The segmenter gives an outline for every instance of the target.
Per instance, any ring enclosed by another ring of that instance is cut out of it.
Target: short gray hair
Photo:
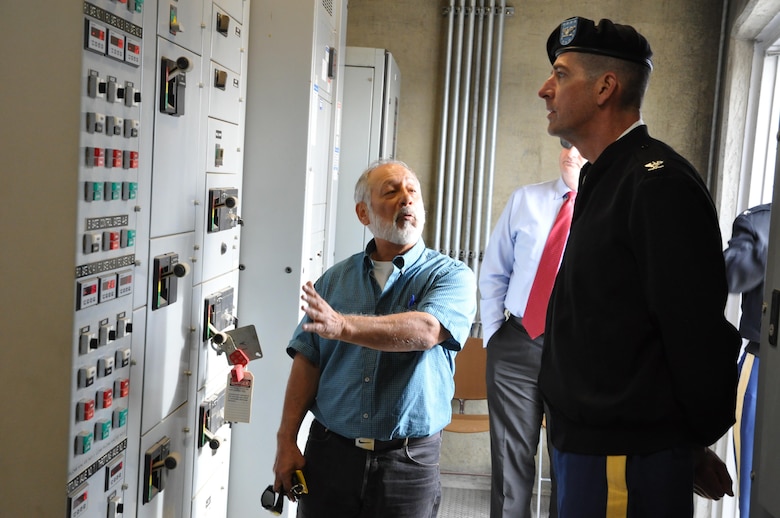
[[[594,81],[605,72],[612,71],[616,73],[622,85],[622,89],[618,104],[622,109],[641,109],[646,91],[648,87],[651,73],[651,69],[638,63],[622,59],[592,54],[578,53],[582,60],[583,65],[586,69],[586,73],[589,80]]]
[[[390,164],[393,165],[398,165],[404,168],[417,178],[416,173],[405,163],[399,160],[384,158],[372,162],[364,171],[359,178],[355,185],[354,198],[355,203],[365,202],[366,204],[370,204],[370,197],[368,177],[373,170],[381,166]]]

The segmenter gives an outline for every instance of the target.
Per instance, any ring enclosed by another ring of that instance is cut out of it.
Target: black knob
[[[164,464],[166,468],[171,470],[176,468],[178,464],[178,460],[176,455],[170,455],[164,459]]]

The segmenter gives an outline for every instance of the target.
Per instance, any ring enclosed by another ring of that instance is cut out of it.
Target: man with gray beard
[[[301,469],[308,485],[308,494],[299,498],[298,517],[384,517],[435,518],[441,495],[438,465],[442,430],[450,421],[455,356],[468,338],[476,309],[476,282],[472,271],[463,263],[426,248],[421,236],[426,217],[418,177],[401,161],[383,161],[370,166],[358,180],[355,190],[356,214],[374,235],[365,250],[331,267],[316,283],[303,285],[304,316],[286,350],[293,359],[277,441],[274,490],[294,499],[292,474]],[[307,411],[314,415],[304,455],[295,441]]]

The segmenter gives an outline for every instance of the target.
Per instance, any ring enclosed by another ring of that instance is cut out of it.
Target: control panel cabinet
[[[66,497],[69,517],[226,516],[228,476],[230,455],[230,427],[222,416],[229,363],[212,348],[207,323],[220,331],[234,328],[237,305],[242,196],[246,53],[248,38],[249,1],[92,0],[83,2],[82,26],[72,28],[82,37],[82,81],[79,155],[75,273],[73,289],[72,377],[69,436],[69,461]],[[211,300],[213,313],[205,316]]]
[[[3,456],[3,467],[30,483],[8,482],[25,506],[4,497],[3,512],[23,516],[37,499],[47,515],[86,518],[227,516],[257,508],[257,475],[267,476],[273,461],[272,436],[280,409],[289,358],[272,352],[250,366],[256,383],[252,423],[227,423],[227,381],[235,371],[215,346],[214,337],[255,326],[266,343],[284,343],[300,317],[299,288],[303,281],[316,278],[332,261],[332,207],[339,166],[340,76],[345,38],[346,0],[89,0],[78,2],[9,2],[7,19],[29,19],[29,12],[42,10],[40,38],[32,38],[24,24],[8,23],[4,36],[11,67],[22,80],[7,83],[20,108],[3,104],[9,130],[4,134],[21,157],[21,174],[7,176],[9,192],[35,192],[42,207],[32,211],[15,199],[3,208],[26,224],[12,235],[23,239],[13,263],[4,265],[12,292],[46,304],[46,314],[20,319],[27,331],[40,331],[29,342],[40,349],[33,363],[4,362],[3,376],[13,386],[29,386],[28,408],[47,408],[46,417],[30,416],[25,444]],[[259,35],[250,46],[250,31]]]
[[[78,129],[80,150],[77,179],[77,221],[75,271],[73,295],[74,327],[72,335],[72,372],[68,477],[66,486],[67,516],[116,516],[124,508],[128,469],[128,445],[138,439],[129,433],[131,395],[140,389],[132,364],[136,332],[143,336],[143,321],[137,321],[133,303],[138,273],[137,245],[139,232],[138,195],[143,188],[142,155],[149,151],[141,145],[143,134],[151,129],[142,115],[147,93],[142,88],[142,57],[145,50],[143,3],[83,2],[82,27],[72,27],[82,36],[81,84],[81,119]]]
[[[274,344],[253,369],[255,386],[251,415],[264,417],[233,427],[230,468],[229,515],[237,514],[256,505],[257,480],[267,480],[274,461],[274,447],[258,449],[251,455],[243,455],[257,444],[274,445],[289,368],[289,358],[279,345],[287,343],[300,318],[300,289],[304,282],[317,279],[332,262],[332,247],[334,200],[339,170],[343,63],[347,8],[345,0],[264,0],[259,8],[252,7],[251,33],[262,37],[250,37],[248,49],[250,56],[247,78],[251,95],[247,103],[244,161],[248,168],[243,181],[241,194],[248,201],[241,206],[242,219],[240,261],[246,268],[240,271],[238,314],[240,322],[256,324],[264,342]],[[225,181],[217,186],[232,186]]]

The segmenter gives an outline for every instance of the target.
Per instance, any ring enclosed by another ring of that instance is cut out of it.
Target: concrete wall
[[[752,87],[762,79],[756,73],[755,41],[763,39],[767,27],[777,24],[775,18],[780,12],[780,0],[732,0],[726,25],[728,27],[726,57],[724,62],[720,116],[718,121],[717,172],[720,196],[717,200],[725,241],[730,237],[731,223],[736,213],[749,206],[746,190],[742,188],[742,173],[751,171],[752,157],[744,149],[750,145],[752,132],[751,124],[755,116],[751,103],[755,103]]]
[[[655,53],[655,67],[642,114],[652,135],[668,142],[685,156],[706,176],[709,156],[721,23],[721,3],[710,0],[682,0],[655,2],[600,0],[585,3],[572,0],[529,0],[507,4],[515,7],[515,15],[506,19],[496,162],[493,217],[495,221],[513,189],[519,185],[547,180],[557,176],[558,141],[547,135],[544,103],[536,94],[551,71],[545,48],[548,35],[563,19],[577,15],[597,20],[606,17],[618,22],[633,25],[647,37]],[[433,213],[437,161],[446,20],[442,13],[445,2],[428,0],[349,0],[347,45],[387,48],[393,53],[403,74],[398,143],[398,157],[411,165],[421,175],[429,213]],[[429,225],[425,236],[434,235]]]
[[[0,210],[4,246],[0,252],[0,268],[5,296],[0,304],[0,323],[10,338],[0,350],[0,389],[5,396],[0,401],[0,409],[8,434],[18,437],[0,456],[0,516],[50,517],[64,515],[69,452],[74,447],[68,431],[73,410],[70,405],[71,369],[62,367],[71,363],[71,332],[73,328],[74,266],[72,260],[76,254],[77,187],[71,169],[81,158],[77,130],[83,122],[79,103],[62,101],[80,99],[82,38],[77,28],[84,24],[80,6],[66,2],[51,3],[41,0],[26,2],[3,3],[0,21],[0,48],[4,48],[3,66],[21,80],[6,82],[0,88],[0,109],[4,123],[0,131],[0,154],[9,158],[2,167],[3,188],[7,194]],[[19,20],[29,19],[31,11],[37,13],[36,25],[47,36],[43,38],[30,38]],[[56,85],[54,93],[50,81],[40,80],[43,69]],[[18,422],[23,429],[11,431]]]

